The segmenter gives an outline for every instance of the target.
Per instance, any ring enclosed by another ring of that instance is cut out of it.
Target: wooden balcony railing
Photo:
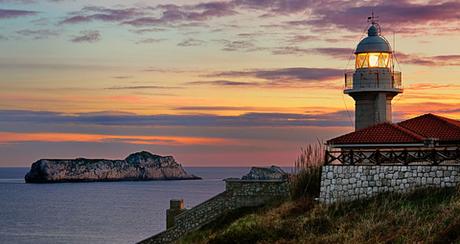
[[[326,150],[325,155],[325,164],[327,165],[331,164],[336,165],[407,165],[411,164],[428,165],[453,164],[460,164],[460,147],[427,148],[388,149],[384,149],[380,150],[379,149],[351,150]]]

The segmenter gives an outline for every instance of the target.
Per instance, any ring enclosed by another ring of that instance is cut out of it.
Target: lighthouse
[[[380,26],[376,22],[374,16],[370,17],[371,25],[367,32],[368,36],[361,40],[357,46],[355,52],[355,69],[351,72],[345,73],[345,86],[344,93],[350,95],[355,101],[355,130],[366,128],[384,122],[392,122],[392,99],[399,94],[403,92],[401,73],[394,70],[394,57],[392,49],[388,41],[381,35]]]

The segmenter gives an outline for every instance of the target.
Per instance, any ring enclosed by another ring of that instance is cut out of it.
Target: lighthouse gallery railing
[[[388,88],[401,89],[402,87],[402,76],[401,72],[397,71],[393,71],[392,74],[390,87],[382,87],[382,84],[377,75],[375,80],[371,80],[368,82],[363,83],[361,81],[360,86],[354,86],[353,79],[354,71],[349,71],[345,73],[345,89],[349,89],[370,88]]]

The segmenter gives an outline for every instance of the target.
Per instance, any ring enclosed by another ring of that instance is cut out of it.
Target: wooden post
[[[436,149],[432,149],[431,152],[431,158],[433,163],[431,164],[435,165],[438,165],[437,157],[436,153],[437,155]]]
[[[353,149],[351,149],[350,152],[350,165],[354,165],[354,156]]]
[[[376,165],[380,165],[380,151],[378,148],[375,153],[375,159]]]
[[[403,151],[402,155],[403,159],[404,165],[408,165],[409,164],[408,159],[408,152],[406,147]]]

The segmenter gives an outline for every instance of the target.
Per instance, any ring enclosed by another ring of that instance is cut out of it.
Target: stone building
[[[328,148],[326,152],[326,164],[343,164],[348,165],[371,164],[379,165],[382,164],[399,164],[406,165],[415,163],[436,165],[443,164],[455,164],[460,162],[460,150],[458,146],[460,143],[460,121],[431,114],[426,114],[397,123],[390,123],[386,122],[352,132],[327,141]]]
[[[355,112],[355,131],[332,139],[328,140],[325,156],[325,164],[322,171],[320,201],[328,203],[364,198],[383,192],[391,191],[402,192],[421,187],[450,187],[460,184],[460,121],[432,114],[426,114],[397,123],[392,122],[391,99],[402,92],[401,73],[394,70],[393,60],[394,54],[388,42],[380,33],[380,26],[375,22],[374,17],[370,17],[371,23],[368,32],[368,37],[364,38],[358,45],[355,52],[356,60],[355,70],[345,74],[345,86],[344,93],[353,97],[356,103]]]

